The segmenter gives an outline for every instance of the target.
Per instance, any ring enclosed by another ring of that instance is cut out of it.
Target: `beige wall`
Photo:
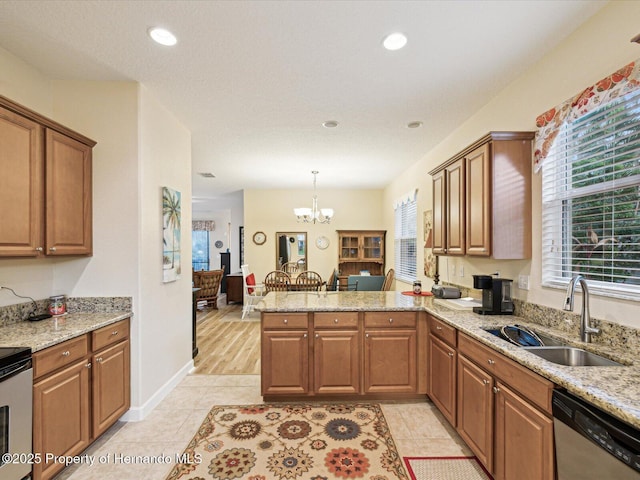
[[[630,43],[630,39],[640,32],[640,2],[611,2],[558,47],[498,95],[410,169],[406,171],[385,190],[384,197],[387,202],[413,186],[420,189],[418,200],[419,212],[431,207],[431,179],[427,172],[488,132],[494,130],[523,130],[534,131],[536,116],[572,96],[593,83],[640,56],[640,45]],[[533,255],[531,261],[517,261],[469,260],[465,258],[443,257],[440,262],[442,279],[472,287],[472,274],[492,273],[498,269],[503,277],[517,279],[519,274],[530,274],[530,291],[514,289],[515,296],[548,307],[562,308],[564,291],[541,287],[541,249],[540,236],[541,224],[540,197],[541,181],[539,174],[533,176]],[[640,319],[636,314],[638,303],[591,296],[592,316],[640,328]],[[385,211],[385,223],[389,231],[393,229],[392,213]],[[455,267],[458,274],[460,266],[464,266],[464,277],[450,275]],[[422,274],[422,252],[421,248],[418,269]],[[424,284],[431,285],[431,281],[423,277]],[[416,186],[416,178],[421,179]],[[422,229],[422,219],[418,221]]]
[[[132,340],[132,409],[128,416],[133,419],[143,417],[191,366],[191,291],[190,258],[191,182],[190,175],[191,153],[189,132],[143,88],[132,82],[78,82],[52,81],[8,52],[0,49],[0,93],[97,141],[93,154],[93,207],[94,255],[89,258],[0,259],[0,284],[14,288],[18,293],[40,299],[59,293],[75,296],[128,296],[133,298]],[[162,241],[161,188],[165,184],[183,193],[182,254],[187,270],[180,280],[168,284],[162,284]],[[23,301],[0,291],[0,305],[6,305]]]
[[[276,232],[307,232],[308,245],[308,266],[310,270],[316,271],[324,278],[328,278],[338,263],[337,230],[346,229],[360,229],[365,230],[384,229],[383,212],[388,208],[393,208],[392,204],[384,205],[382,199],[382,190],[317,190],[319,208],[334,208],[335,216],[330,224],[313,224],[297,223],[293,207],[311,207],[313,192],[311,187],[305,190],[244,190],[245,261],[251,268],[259,282],[270,271],[276,269],[276,249],[275,238]],[[267,234],[267,243],[257,246],[252,239],[255,231],[261,231]],[[323,235],[330,239],[330,246],[324,250],[318,249],[315,245],[316,238]],[[387,269],[393,264],[387,263]]]

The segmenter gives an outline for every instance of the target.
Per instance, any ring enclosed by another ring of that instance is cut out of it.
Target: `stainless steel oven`
[[[20,480],[31,475],[32,465],[34,460],[32,456],[32,408],[33,376],[31,360],[31,348],[0,348],[0,478],[4,480]]]

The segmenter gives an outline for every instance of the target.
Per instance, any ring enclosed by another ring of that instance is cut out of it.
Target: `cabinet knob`
[[[367,338],[369,338],[369,334],[368,333],[364,336]]]
[[[488,385],[490,383],[489,380],[485,379],[482,380],[484,385]],[[495,388],[494,386],[494,390],[495,392]]]
[[[488,364],[490,365],[494,365],[495,363],[496,362],[492,359],[488,359]]]
[[[500,388],[495,386],[493,388],[493,392],[496,394],[500,392]]]
[[[98,357],[96,360],[96,362],[101,363],[103,362],[103,358],[102,357]]]
[[[37,247],[34,249],[38,252],[42,252],[43,251],[43,247]]]
[[[288,319],[284,318],[286,319],[283,319],[283,323],[286,324],[288,324]]]
[[[54,252],[56,251],[56,247],[51,247],[50,246],[49,251]]]
[[[68,351],[63,351],[62,354],[62,356],[68,357],[70,355],[70,351],[66,350]]]
[[[305,332],[303,335],[303,338],[307,338],[308,336],[307,332],[306,334]]]
[[[315,338],[319,338],[319,334],[317,332],[315,335]]]
[[[389,318],[389,323],[393,323],[393,318]]]
[[[88,369],[90,369],[92,366],[92,364],[90,363],[88,363],[84,366]]]
[[[119,332],[116,330],[112,332],[111,335],[114,336],[118,335]]]
[[[337,324],[339,321],[338,317],[337,319],[336,317],[334,320],[334,324],[335,322]]]
[[[436,326],[436,330],[442,330],[442,327],[438,325]]]
[[[455,356],[454,355],[454,353],[452,352],[448,352],[448,356],[451,357]]]

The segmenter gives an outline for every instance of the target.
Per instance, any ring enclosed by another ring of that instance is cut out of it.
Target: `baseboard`
[[[122,421],[131,422],[142,421],[145,417],[149,415],[154,408],[177,386],[184,377],[193,372],[195,368],[193,360],[191,360],[184,366],[160,388],[142,405],[138,407],[132,407],[119,419]]]

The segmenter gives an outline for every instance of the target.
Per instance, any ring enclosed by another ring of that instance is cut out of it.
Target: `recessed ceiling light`
[[[326,121],[321,124],[326,128],[334,128],[338,126],[338,122],[336,121]]]
[[[421,127],[424,124],[420,121],[412,121],[414,122],[410,122],[407,124],[407,128],[409,128],[413,129]]]
[[[177,38],[169,31],[163,28],[153,27],[148,30],[148,32],[151,38],[156,42],[162,45],[167,46],[174,46],[177,42]]]
[[[383,45],[386,49],[391,51],[398,50],[402,48],[406,45],[407,41],[407,37],[403,34],[399,32],[395,32],[385,37],[383,41]]]

